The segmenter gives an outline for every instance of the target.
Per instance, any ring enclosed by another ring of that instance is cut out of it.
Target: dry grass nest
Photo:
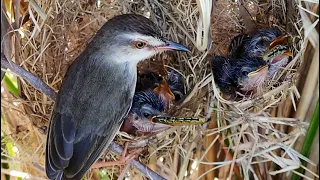
[[[175,126],[165,131],[149,136],[136,137],[120,132],[115,141],[120,144],[128,142],[132,148],[145,147],[138,159],[167,179],[212,179],[216,177],[220,179],[248,178],[250,176],[256,179],[281,179],[300,166],[302,160],[314,165],[313,162],[305,158],[292,148],[297,138],[306,132],[307,124],[290,117],[289,107],[296,108],[296,100],[300,98],[300,94],[296,87],[296,83],[299,77],[298,69],[302,61],[306,39],[305,35],[312,36],[313,28],[304,26],[303,22],[310,13],[314,4],[280,0],[259,0],[243,1],[243,6],[231,0],[212,2],[212,12],[208,5],[199,7],[202,1],[173,0],[169,1],[155,0],[151,1],[125,0],[121,1],[113,0],[100,1],[31,0],[20,3],[21,19],[21,26],[13,42],[16,54],[9,56],[25,69],[35,74],[57,91],[67,68],[83,49],[97,30],[111,17],[125,13],[136,13],[148,16],[162,28],[165,37],[190,47],[193,53],[168,53],[156,56],[147,62],[154,63],[164,63],[167,69],[173,68],[182,74],[186,83],[187,95],[183,102],[171,110],[173,114],[183,116],[210,117],[212,121],[204,125]],[[247,31],[247,16],[241,8],[245,7],[259,29],[275,26],[295,38],[292,50],[294,55],[291,61],[273,78],[266,82],[261,96],[247,98],[237,102],[227,101],[221,97],[218,89],[214,83],[208,59],[204,58],[209,54],[225,54],[232,37]],[[2,141],[11,141],[17,149],[14,156],[4,149],[1,156],[7,156],[6,161],[13,164],[10,169],[18,170],[38,178],[45,178],[44,165],[44,157],[46,137],[45,133],[51,113],[53,102],[42,93],[36,90],[25,81],[19,78],[21,98],[15,98],[5,89],[2,95],[1,109],[7,125],[1,129],[7,136]],[[102,171],[93,170],[85,176],[89,179],[96,179],[98,172],[116,178],[121,174],[130,179],[147,179],[134,168],[127,166],[106,167]],[[210,30],[211,36],[204,38],[202,44],[197,31],[199,19],[212,24],[199,36],[203,36]],[[119,158],[111,152],[107,152],[100,160],[105,161],[112,161]],[[212,43],[210,51],[205,50],[206,44],[211,37]]]

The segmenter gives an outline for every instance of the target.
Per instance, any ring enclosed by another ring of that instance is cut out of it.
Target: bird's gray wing
[[[46,152],[46,171],[49,178],[54,179],[60,176],[66,179],[80,179],[98,158],[106,147],[110,144],[120,127],[123,119],[127,114],[131,106],[134,89],[134,81],[131,81],[133,85],[129,83],[124,84],[124,80],[117,77],[113,77],[114,72],[105,72],[102,68],[90,69],[90,64],[85,67],[79,63],[75,63],[68,72],[58,95],[54,110],[51,119],[48,132]],[[82,68],[76,67],[81,65]]]

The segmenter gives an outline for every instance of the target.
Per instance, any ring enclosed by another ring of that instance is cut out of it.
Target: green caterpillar
[[[174,126],[175,125],[194,125],[203,124],[207,122],[208,122],[208,120],[204,118],[188,117],[169,117],[159,116],[155,116],[151,118],[151,122],[165,124]]]
[[[265,61],[269,59],[278,55],[283,54],[287,52],[288,54],[290,51],[290,49],[286,46],[282,45],[278,45],[276,46],[271,49],[267,51],[263,57],[263,58]]]

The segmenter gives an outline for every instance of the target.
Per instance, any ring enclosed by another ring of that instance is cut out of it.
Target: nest
[[[314,38],[315,25],[308,28],[302,21],[308,19],[311,26],[315,10],[310,2],[298,6],[295,2],[279,0],[243,1],[242,5],[236,1],[212,1],[212,12],[207,3],[204,7],[203,2],[182,0],[164,1],[159,0],[149,1],[125,0],[85,1],[31,0],[28,2],[20,1],[20,27],[15,36],[10,36],[14,45],[14,56],[9,52],[5,55],[30,72],[38,76],[57,92],[68,67],[84,48],[96,31],[111,17],[125,13],[136,13],[145,15],[161,27],[165,37],[191,48],[192,53],[168,53],[154,57],[147,62],[147,66],[164,65],[168,69],[175,69],[184,77],[187,91],[187,95],[182,102],[171,109],[172,114],[181,116],[210,117],[212,121],[205,125],[175,126],[165,131],[149,136],[133,136],[120,132],[116,138],[118,144],[129,142],[131,148],[145,148],[138,159],[167,179],[225,179],[229,178],[280,179],[288,175],[301,165],[301,159],[314,166],[314,163],[298,153],[292,146],[301,135],[307,130],[308,124],[291,117],[290,108],[296,109],[296,102],[301,96],[296,86],[299,78],[299,68],[302,62],[307,44],[311,44],[315,47],[318,42]],[[266,82],[260,96],[245,98],[238,102],[229,101],[222,98],[211,74],[210,61],[206,58],[208,54],[225,54],[232,37],[251,29],[247,14],[255,21],[255,27],[259,29],[275,26],[295,38],[292,48],[294,56],[287,66]],[[2,130],[6,135],[2,142],[11,143],[15,148],[15,152],[10,152],[4,148],[2,154],[10,165],[10,170],[17,170],[34,179],[41,179],[46,177],[44,172],[45,134],[52,108],[53,102],[42,93],[36,90],[26,81],[19,79],[18,84],[20,88],[19,98],[15,98],[4,88],[2,95],[2,110],[6,125]],[[123,177],[131,179],[147,179],[139,171],[127,165],[92,170],[86,175],[86,179],[99,179]],[[119,158],[111,152],[106,152],[100,161],[113,161]],[[200,18],[204,27],[202,31],[198,30]],[[313,176],[318,177],[316,172],[310,171]],[[6,6],[9,13],[14,11]],[[205,26],[211,21],[211,27]],[[210,36],[204,36],[210,30]],[[204,50],[211,46],[210,51]]]

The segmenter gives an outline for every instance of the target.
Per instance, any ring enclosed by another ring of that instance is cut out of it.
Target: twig
[[[7,174],[14,177],[18,177],[26,179],[41,180],[46,180],[45,178],[34,176],[24,172],[12,170],[4,169],[1,168],[1,173]]]
[[[55,100],[56,96],[56,92],[50,87],[45,83],[38,77],[27,71],[11,61],[9,61],[2,53],[1,56],[1,65],[2,65],[18,75],[24,79],[26,79],[33,87],[47,95],[50,99]]]
[[[3,53],[7,55],[11,55],[12,48],[11,43],[12,43],[9,34],[7,34],[9,30],[11,27],[6,16],[5,12],[7,12],[5,5],[3,0],[1,0],[1,53]],[[4,77],[5,73],[6,72],[1,69],[1,81]],[[2,64],[1,63],[1,68],[3,68]],[[5,43],[6,45],[6,46],[4,45]]]
[[[33,0],[29,0],[29,2],[30,4],[39,15],[43,20],[46,20],[47,16],[48,15],[44,12],[43,11],[37,3]]]
[[[189,145],[187,153],[185,156],[179,171],[178,179],[181,180],[183,179],[186,171],[187,171],[190,160],[190,157],[192,157],[194,148],[198,147],[197,146],[197,141],[195,140]],[[196,140],[198,138],[200,134],[197,132],[196,132],[195,136]]]
[[[262,99],[267,99],[271,97],[271,96],[280,92],[283,90],[288,89],[290,85],[290,83],[288,82],[284,82],[282,85],[262,95]],[[258,98],[250,100],[236,104],[235,106],[240,109],[244,109],[248,108],[254,104],[256,102],[254,101],[260,100],[261,97],[258,97]]]
[[[166,179],[160,176],[160,175],[153,171],[145,165],[136,160],[132,160],[131,163],[132,167],[133,166],[143,174],[147,177],[148,177],[153,180],[164,180]],[[114,142],[112,142],[109,147],[110,150],[119,155],[122,153],[122,149],[119,145]]]
[[[126,177],[125,176],[130,169],[129,170],[130,166],[130,164],[129,162],[122,171],[117,180],[122,180]],[[131,161],[132,161],[131,159],[130,163]]]
[[[249,124],[244,124],[241,129],[239,135],[238,139],[236,143],[236,148],[233,155],[232,159],[233,163],[232,161],[230,169],[228,179],[231,179],[232,175],[233,170],[234,171],[239,179],[240,177],[241,179],[240,171],[236,164],[236,161],[235,161],[237,157],[238,152],[239,153],[238,149],[241,139],[242,136],[245,130],[248,128]],[[229,157],[228,154],[229,153],[226,153],[227,157]],[[222,139],[221,136],[220,139]]]
[[[9,62],[6,57],[2,54],[1,55],[1,64],[8,68],[9,69],[13,72],[27,80],[29,83],[37,89],[45,94],[53,100],[55,100],[57,93],[50,87],[45,83],[38,77],[23,69],[23,68],[12,62]],[[145,165],[138,161],[134,160],[132,160],[131,165],[135,167],[137,169],[143,174],[153,180],[164,180],[166,179],[162,177],[158,174],[150,169]],[[121,147],[115,143],[113,142],[109,145],[109,149],[119,155],[121,155],[122,151],[123,151]]]

